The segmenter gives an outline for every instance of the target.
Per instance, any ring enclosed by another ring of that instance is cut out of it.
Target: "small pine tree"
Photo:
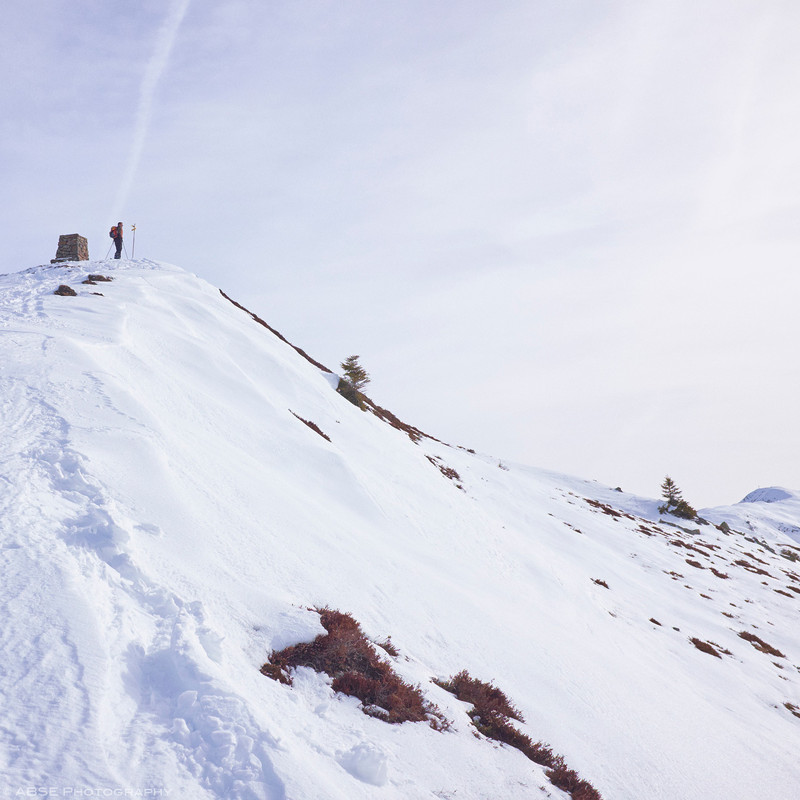
[[[366,370],[359,364],[359,355],[351,355],[340,364],[346,378],[356,391],[361,392],[371,380]]]
[[[689,520],[693,520],[697,518],[697,511],[684,500],[680,500],[671,512],[675,516]]]
[[[337,391],[352,403],[363,409],[362,391],[370,381],[370,377],[364,368],[359,364],[359,355],[351,355],[340,364],[345,376],[340,380]]]
[[[657,508],[660,513],[668,513],[686,519],[693,519],[697,517],[697,512],[683,498],[680,490],[668,474],[661,485],[662,496],[666,502]]]
[[[667,505],[672,506],[677,504],[682,499],[682,494],[680,490],[668,474],[661,485],[662,497],[667,501]]]

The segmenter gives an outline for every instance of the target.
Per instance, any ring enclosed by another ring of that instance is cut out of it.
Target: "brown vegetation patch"
[[[659,621],[651,617],[649,621],[654,624],[660,626],[662,625]]]
[[[475,711],[481,713],[486,719],[484,724],[489,724],[491,718],[500,717],[524,722],[521,712],[513,705],[502,690],[492,684],[471,677],[465,669],[445,681],[433,681],[440,687],[453,694],[461,701],[470,703],[475,707]]]
[[[693,636],[690,641],[698,650],[721,659],[721,655],[717,649],[719,646],[709,642],[701,640]]]
[[[796,717],[800,718],[800,708],[793,704],[789,702],[785,702],[783,706],[792,713]]]
[[[417,442],[422,438],[426,438],[441,443],[440,440],[401,420],[390,411],[375,404],[371,399],[362,394],[361,399],[368,410],[380,419],[386,422],[393,427],[407,434],[412,441]]]
[[[329,442],[332,440],[314,423],[301,417],[297,414],[290,410],[291,413],[299,420],[316,433],[325,439]]]
[[[113,280],[112,277],[96,274],[89,274],[86,279],[82,283],[84,284],[95,285],[99,282],[109,282]]]
[[[669,543],[676,547],[681,547],[688,550],[695,552],[707,558],[711,557],[711,554],[707,552],[702,549],[691,544],[687,543],[682,540],[678,539],[672,539]]]
[[[54,295],[65,296],[77,296],[77,292],[69,286],[62,284],[53,292]]]
[[[749,642],[758,650],[766,654],[782,658],[786,658],[785,654],[765,642],[756,635],[746,631],[742,631],[738,633],[739,637]]]
[[[568,768],[562,756],[554,754],[549,746],[541,742],[535,742],[512,725],[510,720],[524,721],[521,714],[498,687],[471,677],[467,671],[463,670],[446,681],[435,681],[441,687],[455,695],[459,700],[472,704],[473,709],[468,713],[474,725],[484,736],[516,748],[534,762],[548,768],[547,775],[553,785],[571,794],[573,800],[602,800],[600,793],[573,770]]]
[[[635,521],[635,518],[629,514],[620,511],[607,504],[588,498],[583,499],[592,507],[605,514],[617,518],[625,518]]]
[[[739,566],[754,574],[765,575],[769,577],[772,577],[768,572],[760,568],[756,567],[750,563],[744,560],[738,560],[732,563]]]
[[[605,580],[593,578],[592,581],[596,584],[605,588],[608,589],[610,588]]]
[[[785,591],[782,589],[775,589],[774,591],[777,593],[790,598],[794,600],[794,595],[790,594],[789,592]]]
[[[374,644],[382,649],[386,652],[393,657],[399,657],[399,651],[392,641],[390,636],[383,641],[375,640]]]
[[[685,559],[686,563],[691,566],[700,569],[705,569],[705,567],[695,560],[689,559]]]
[[[439,457],[426,455],[427,460],[437,468],[441,472],[443,476],[459,484],[459,488],[464,488],[460,484],[462,480],[458,472],[454,469],[447,466]]]
[[[270,654],[269,661],[261,667],[262,674],[291,686],[290,668],[304,666],[331,676],[333,690],[357,698],[363,703],[363,712],[391,723],[426,721],[438,731],[448,727],[447,721],[435,706],[425,700],[418,686],[412,686],[401,679],[387,662],[380,657],[362,631],[359,624],[351,615],[327,608],[315,609],[326,632],[309,643],[301,643]]]
[[[710,571],[717,577],[721,579],[729,579],[729,575],[725,573],[719,571],[715,568],[714,567],[710,567]]]
[[[583,533],[580,529],[568,522],[563,522],[564,525],[574,531],[582,535],[583,535]]]

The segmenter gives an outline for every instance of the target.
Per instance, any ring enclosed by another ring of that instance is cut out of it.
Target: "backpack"
[[[117,226],[112,226],[109,233],[110,238],[114,239],[117,235]]]

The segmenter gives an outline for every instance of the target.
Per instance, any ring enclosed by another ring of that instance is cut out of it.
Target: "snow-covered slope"
[[[659,517],[656,503],[590,482],[511,464],[422,437],[419,442],[338,396],[328,376],[202,280],[175,267],[143,261],[40,267],[0,278],[0,606],[0,773],[7,796],[53,788],[55,796],[124,796],[313,800],[566,797],[522,753],[477,736],[461,703],[430,681],[465,670],[502,688],[525,715],[524,732],[547,743],[609,800],[793,800],[800,795],[800,637],[797,632],[800,603],[800,495],[776,489],[729,508],[702,511],[709,525]],[[350,611],[372,638],[390,637],[400,652],[392,663],[452,720],[452,730],[439,733],[424,723],[391,725],[362,713],[356,700],[332,693],[328,678],[302,667],[290,688],[259,673],[270,652],[323,632],[313,606]],[[752,633],[782,655],[771,655],[739,636]],[[80,283],[92,271],[114,279],[94,286]],[[75,287],[76,298],[52,295],[62,282]],[[316,423],[328,441],[297,418]]]

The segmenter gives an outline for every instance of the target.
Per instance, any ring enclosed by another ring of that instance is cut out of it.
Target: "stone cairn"
[[[74,261],[89,260],[88,246],[88,242],[86,238],[77,234],[69,234],[65,235],[60,235],[56,257],[50,261],[53,264],[63,262]]]

